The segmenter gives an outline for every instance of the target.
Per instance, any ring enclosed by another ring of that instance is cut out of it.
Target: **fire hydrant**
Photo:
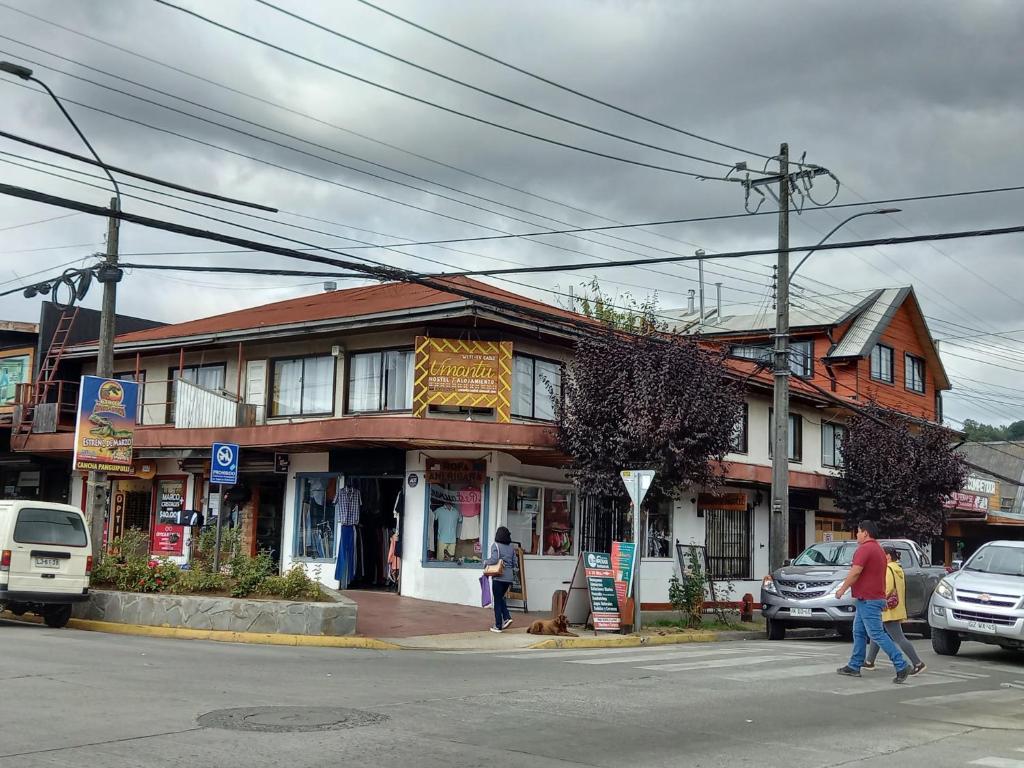
[[[749,593],[745,593],[742,598],[740,613],[740,618],[741,622],[753,622],[753,607],[754,597]]]

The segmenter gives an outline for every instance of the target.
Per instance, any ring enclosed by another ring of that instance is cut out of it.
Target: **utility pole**
[[[119,218],[115,215],[119,210],[119,197],[113,197],[110,202],[112,214],[108,220],[105,261],[97,271],[97,279],[103,286],[96,375],[103,378],[113,377],[113,356],[116,316],[116,287],[123,274],[118,266],[119,250]],[[107,504],[108,478],[106,472],[91,470],[88,475],[88,485],[89,503],[87,512],[93,544],[93,555],[98,558],[104,548],[103,535]]]
[[[781,567],[788,554],[789,513],[788,442],[789,420],[789,276],[789,205],[790,201],[789,148],[787,142],[780,146],[779,215],[777,268],[776,315],[774,355],[774,424],[772,469],[771,510],[769,518],[769,569],[774,570]]]

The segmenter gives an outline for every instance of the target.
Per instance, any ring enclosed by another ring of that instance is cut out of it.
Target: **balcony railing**
[[[175,382],[174,427],[183,429],[246,426],[253,426],[256,422],[256,406],[243,403],[237,397],[225,392],[219,392],[206,389],[184,379],[180,379]]]

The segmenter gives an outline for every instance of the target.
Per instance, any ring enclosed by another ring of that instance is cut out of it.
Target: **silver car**
[[[937,654],[955,656],[964,640],[977,641],[1013,649],[1024,649],[1024,541],[996,541],[985,544],[968,559],[960,570],[943,578],[937,586],[931,598],[928,618],[932,631],[932,645]]]

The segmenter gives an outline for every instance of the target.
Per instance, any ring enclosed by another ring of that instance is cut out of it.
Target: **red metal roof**
[[[347,318],[440,305],[465,300],[464,296],[413,283],[385,283],[316,294],[179,323],[117,336],[117,343],[127,343],[177,338],[284,325],[305,322]],[[434,283],[446,283],[456,288],[478,294],[482,303],[499,300],[530,310],[537,310],[575,322],[594,322],[584,316],[464,277],[432,278]]]

